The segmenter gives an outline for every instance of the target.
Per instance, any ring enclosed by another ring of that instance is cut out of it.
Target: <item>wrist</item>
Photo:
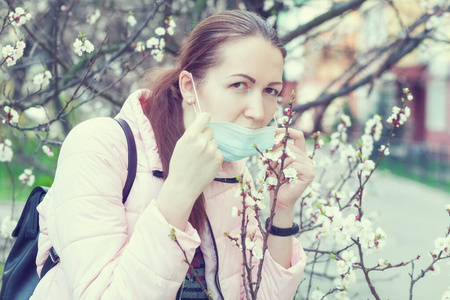
[[[291,223],[291,226],[287,227],[279,227],[273,224],[272,225],[269,231],[269,227],[270,219],[268,218],[267,217],[265,225],[266,229],[270,234],[275,236],[286,237],[291,236],[298,233],[299,232],[299,228],[298,224],[294,223]]]
[[[294,210],[293,208],[289,209],[284,207],[283,209],[276,207],[275,210],[275,214],[273,220],[273,224],[278,227],[283,228],[288,228],[292,226],[294,218]]]

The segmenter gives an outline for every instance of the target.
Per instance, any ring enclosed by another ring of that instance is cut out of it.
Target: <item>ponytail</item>
[[[164,181],[168,177],[169,173],[169,166],[173,151],[177,142],[185,132],[183,117],[182,102],[182,97],[178,83],[180,71],[177,67],[162,72],[153,82],[153,93],[151,99],[142,103],[144,113],[150,121],[152,126],[162,165],[164,177]],[[195,202],[189,218],[189,221],[195,229],[202,230],[206,221],[205,200],[203,193],[201,193]]]

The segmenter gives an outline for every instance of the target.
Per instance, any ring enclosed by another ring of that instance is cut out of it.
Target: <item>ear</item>
[[[184,70],[180,73],[179,78],[179,83],[180,91],[184,100],[182,101],[189,105],[193,105],[196,101],[193,84],[192,78],[190,73]]]

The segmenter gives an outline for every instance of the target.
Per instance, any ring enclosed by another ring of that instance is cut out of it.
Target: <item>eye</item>
[[[278,91],[275,89],[271,88],[267,88],[266,87],[265,92],[272,96],[276,96],[278,95]]]
[[[247,87],[245,83],[241,82],[237,82],[237,83],[232,84],[232,87],[236,88],[234,89],[239,89],[239,90],[243,89]]]

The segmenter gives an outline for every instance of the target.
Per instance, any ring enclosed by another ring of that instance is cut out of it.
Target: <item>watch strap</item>
[[[299,225],[295,223],[293,223],[293,226],[289,228],[281,228],[277,227],[272,224],[269,233],[275,236],[290,236],[298,233],[299,231]],[[269,225],[269,218],[267,218],[266,221],[266,230],[268,229]]]

